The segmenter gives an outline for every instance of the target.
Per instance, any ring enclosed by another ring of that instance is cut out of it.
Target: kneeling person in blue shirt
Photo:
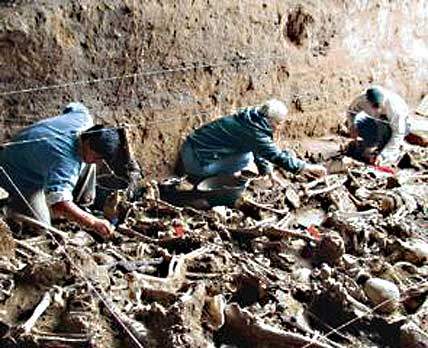
[[[113,230],[108,220],[98,218],[82,210],[73,200],[79,199],[84,202],[91,202],[95,196],[95,164],[107,159],[115,157],[120,149],[120,139],[116,129],[106,128],[100,125],[93,126],[93,121],[86,107],[79,103],[72,103],[67,106],[62,115],[40,121],[24,129],[13,138],[10,143],[0,149],[0,185],[8,191],[10,196],[10,202],[8,206],[8,214],[13,218],[14,212],[33,216],[38,220],[49,225],[51,218],[51,212],[55,215],[65,216],[92,229],[104,238],[110,236]],[[79,193],[75,190],[80,185]]]
[[[185,173],[193,177],[202,179],[210,176],[227,175],[234,175],[254,161],[258,169],[260,175],[270,174],[273,178],[272,163],[290,172],[308,174],[319,177],[327,174],[324,166],[307,163],[294,157],[290,152],[280,150],[274,142],[273,138],[274,132],[282,126],[288,111],[286,105],[282,102],[274,99],[268,101],[262,106],[243,109],[231,115],[223,117],[201,127],[188,136],[181,149],[181,157]]]

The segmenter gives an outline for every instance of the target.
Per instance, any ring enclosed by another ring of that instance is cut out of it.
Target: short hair
[[[376,106],[380,106],[382,103],[384,99],[384,96],[381,90],[378,88],[372,87],[374,88],[371,88],[367,89],[366,94],[367,100],[371,103]]]
[[[109,159],[115,157],[120,150],[121,146],[121,142],[119,134],[116,128],[107,128],[102,125],[96,125],[84,131],[81,135],[82,142],[87,142],[90,148],[105,159]]]
[[[66,114],[71,112],[75,112],[80,113],[89,114],[89,112],[88,110],[82,103],[78,102],[72,102],[68,104],[67,104],[63,111],[63,114]]]
[[[279,100],[275,99],[271,99],[266,102],[261,108],[261,112],[263,113],[266,118],[269,118],[280,122],[284,120],[288,112],[288,108],[286,107],[285,103]]]

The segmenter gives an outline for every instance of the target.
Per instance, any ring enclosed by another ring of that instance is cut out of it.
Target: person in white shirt
[[[362,138],[362,143],[364,148],[363,159],[372,164],[392,165],[396,163],[400,155],[400,148],[409,129],[408,123],[409,109],[406,103],[399,95],[380,86],[372,86],[356,97],[347,110],[347,124],[352,138]]]

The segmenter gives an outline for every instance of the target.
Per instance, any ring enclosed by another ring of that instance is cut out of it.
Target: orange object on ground
[[[175,235],[178,237],[183,237],[185,233],[185,230],[183,226],[179,224],[176,225],[172,227],[174,227]]]
[[[309,234],[313,237],[317,239],[319,239],[321,238],[321,234],[317,228],[313,225],[310,226],[306,228],[308,229],[306,229]]]
[[[377,165],[373,166],[373,168],[379,171],[391,174],[395,174],[395,170],[393,168],[386,166],[375,166]]]

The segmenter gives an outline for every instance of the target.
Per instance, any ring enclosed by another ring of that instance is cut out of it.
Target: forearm
[[[273,163],[286,170],[294,174],[296,174],[303,170],[306,165],[306,162],[297,158],[294,154],[288,151],[284,150],[285,151],[282,151],[281,155],[273,159],[272,162]]]
[[[402,144],[404,137],[401,135],[397,135],[393,136],[382,150],[380,154],[380,163],[382,164],[389,163],[393,163],[397,161],[400,154],[400,145]]]
[[[362,111],[366,111],[369,107],[369,106],[365,97],[365,94],[361,94],[351,103],[346,111],[346,125],[350,134],[352,137],[356,137],[355,125],[354,124],[356,115]]]
[[[258,145],[255,150],[253,150],[255,157],[260,157],[284,169],[293,173],[296,173],[303,169],[305,162],[297,159],[291,151],[284,150],[282,151],[271,141],[264,140],[266,141],[260,141]]]
[[[356,115],[354,111],[350,110],[349,109],[346,113],[346,115],[345,124],[349,131],[350,133],[354,126],[354,121],[355,115]]]
[[[391,137],[381,152],[381,159],[384,163],[384,161],[395,162],[398,158],[400,154],[400,148],[404,142],[405,135],[406,131],[406,115],[395,113],[397,114],[392,114],[388,117],[389,121],[389,125],[391,129]]]
[[[64,201],[62,202],[58,202],[51,206],[51,208],[55,215],[63,216],[80,224],[88,227],[92,227],[97,219],[93,215],[86,212],[80,208],[74,203],[71,201]]]

